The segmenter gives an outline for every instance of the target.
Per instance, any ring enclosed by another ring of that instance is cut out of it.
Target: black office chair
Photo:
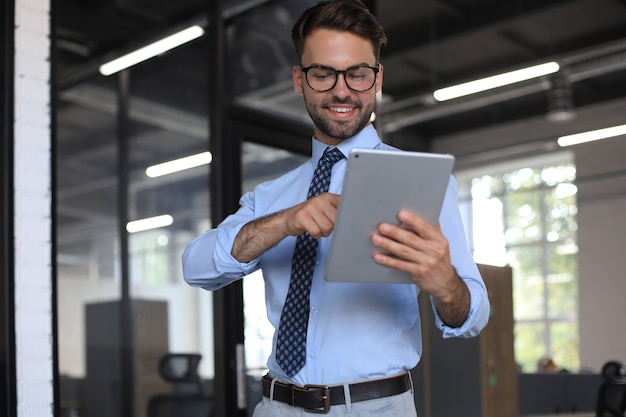
[[[213,413],[213,403],[212,398],[206,391],[197,370],[202,355],[197,354],[167,354],[161,358],[158,365],[159,373],[164,380],[172,384],[172,392],[155,395],[149,399],[147,417],[211,417]]]
[[[598,393],[596,412],[596,417],[626,417],[626,368],[622,363],[615,361],[609,361],[603,366],[602,375],[605,381],[600,387]]]

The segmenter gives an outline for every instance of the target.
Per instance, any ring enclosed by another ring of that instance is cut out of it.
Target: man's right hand
[[[291,236],[298,236],[306,232],[315,239],[329,236],[333,230],[340,196],[337,194],[323,193],[282,212],[284,215],[284,226],[285,234]]]
[[[340,196],[338,194],[322,193],[297,205],[273,214],[252,221],[243,226],[236,237],[231,254],[237,261],[245,263],[256,259],[266,251],[270,249],[287,236],[298,236],[306,232],[316,239],[329,236],[333,230]]]

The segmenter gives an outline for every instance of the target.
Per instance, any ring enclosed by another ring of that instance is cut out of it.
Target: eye
[[[363,73],[356,72],[352,72],[348,74],[351,80],[358,81],[362,80],[367,76]]]
[[[317,68],[316,69],[312,69],[309,73],[316,79],[321,81],[325,81],[334,79],[335,75],[334,71],[333,71],[326,69]]]

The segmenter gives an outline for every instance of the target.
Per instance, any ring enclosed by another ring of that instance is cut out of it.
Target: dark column
[[[118,230],[120,242],[121,287],[120,318],[120,360],[120,379],[121,417],[133,417],[135,413],[135,403],[133,339],[133,320],[132,301],[130,297],[129,254],[129,239],[126,227],[128,220],[129,155],[130,150],[129,141],[129,124],[130,70],[126,69],[117,74],[118,88],[117,94],[118,100],[117,119],[118,127],[117,131],[118,143],[118,164],[117,168],[118,184]]]
[[[0,69],[1,120],[0,147],[0,326],[0,416],[13,417],[17,416],[16,393],[15,336],[14,270],[14,199],[13,128],[14,114],[13,109],[14,97],[13,93],[14,85],[14,0],[4,0],[2,4],[2,33],[0,47],[1,60]]]
[[[52,352],[53,404],[53,416],[61,416],[60,392],[58,336],[58,294],[57,279],[58,275],[57,270],[57,186],[57,151],[56,118],[57,114],[56,109],[56,93],[57,89],[56,76],[56,26],[57,8],[58,0],[51,0],[50,5],[50,11],[51,15],[50,20],[51,43],[50,54],[50,93],[51,153],[50,157],[51,165],[51,257],[50,255],[52,274],[51,292]]]
[[[223,15],[223,0],[207,0],[208,19],[209,65],[209,145],[213,158],[210,170],[210,195],[211,219],[214,226],[238,208],[238,202],[241,192],[241,144],[238,138],[232,135],[233,129],[229,129],[225,109],[226,95],[224,89],[226,84],[225,57],[225,39]],[[237,373],[238,349],[242,352],[244,339],[243,294],[242,282],[239,281],[213,293],[214,313],[215,366],[215,417],[242,417],[247,415],[245,396],[241,397],[240,393],[246,391],[245,378]]]

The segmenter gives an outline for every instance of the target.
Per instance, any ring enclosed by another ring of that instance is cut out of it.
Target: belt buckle
[[[292,404],[294,397],[294,390],[308,391],[319,390],[321,391],[319,398],[323,405],[319,408],[311,408],[303,407],[304,410],[311,413],[326,414],[330,411],[330,387],[325,385],[320,385],[308,384],[303,387],[294,386],[292,390]]]

